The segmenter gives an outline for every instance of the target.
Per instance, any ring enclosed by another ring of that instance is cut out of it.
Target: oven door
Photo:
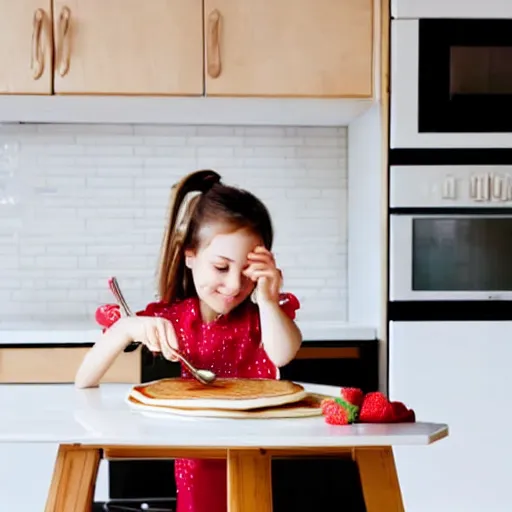
[[[507,215],[475,213],[477,214],[430,214],[426,215],[414,214],[392,214],[390,221],[390,261],[389,292],[391,301],[471,301],[512,300],[512,213]]]
[[[489,148],[512,147],[512,20],[406,19],[392,20],[391,63],[391,148]]]

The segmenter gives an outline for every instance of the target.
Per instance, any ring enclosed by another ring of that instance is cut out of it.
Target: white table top
[[[2,413],[0,424],[0,442],[33,442],[94,445],[200,447],[250,447],[273,448],[366,446],[424,445],[437,441],[449,433],[445,424],[422,423],[386,425],[382,424],[356,424],[348,426],[333,426],[326,424],[323,417],[286,419],[234,419],[178,417],[166,414],[148,413],[133,410],[124,400],[131,386],[124,384],[103,384],[98,388],[80,390],[69,384],[34,385],[0,384],[0,409]],[[305,384],[306,390],[339,396],[339,388],[334,387]]]

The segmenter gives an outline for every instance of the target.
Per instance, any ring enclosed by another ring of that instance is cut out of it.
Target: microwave
[[[489,19],[421,18],[417,19],[394,19],[391,23],[391,57],[390,143],[391,149],[408,148],[503,148],[512,147],[512,19]]]

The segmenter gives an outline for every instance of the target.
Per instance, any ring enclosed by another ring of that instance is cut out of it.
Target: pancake
[[[143,404],[148,405],[197,409],[249,410],[265,407],[273,407],[297,402],[305,398],[308,394],[301,385],[285,380],[261,379],[227,379],[219,378],[213,384],[205,385],[193,379],[173,378],[167,378],[134,386],[128,395]]]
[[[129,395],[126,400],[131,407],[144,413],[154,413],[154,416],[161,416],[174,415],[192,417],[219,418],[246,419],[270,419],[301,418],[321,416],[322,412],[320,406],[322,399],[327,398],[325,395],[310,394],[303,399],[294,403],[273,407],[266,407],[248,410],[203,409],[191,409],[176,407],[172,407],[153,405],[145,405]]]

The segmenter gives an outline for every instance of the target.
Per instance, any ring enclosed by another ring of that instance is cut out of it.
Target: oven
[[[391,125],[390,142],[391,148],[501,148],[512,147],[512,19],[454,18],[421,18],[417,19],[393,19],[391,25]],[[460,16],[464,16],[464,9],[460,8]]]
[[[392,166],[390,171],[389,296],[391,315],[404,316],[407,311],[423,318],[437,310],[435,314],[465,316],[497,314],[512,317],[512,165],[489,166],[439,165],[435,166]]]

